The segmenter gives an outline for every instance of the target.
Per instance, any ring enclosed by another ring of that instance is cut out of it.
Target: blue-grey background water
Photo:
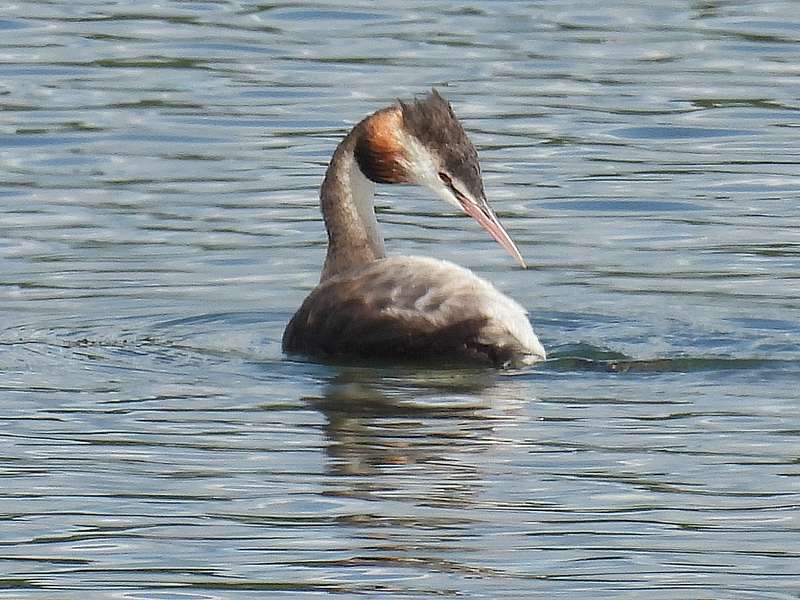
[[[800,12],[795,0],[468,2],[38,2],[2,3],[0,16],[0,598],[164,599],[354,597],[787,599],[800,597],[800,144]],[[433,85],[451,100],[480,151],[488,195],[532,267],[522,271],[481,229],[422,190],[383,186],[376,201],[390,252],[433,255],[453,260],[488,278],[528,309],[552,360],[528,371],[329,365],[287,359],[279,350],[283,325],[317,279],[326,243],[316,193],[331,152],[352,123],[395,99],[424,93]]]

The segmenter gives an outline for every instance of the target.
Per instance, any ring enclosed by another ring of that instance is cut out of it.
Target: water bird
[[[533,330],[524,308],[497,290],[492,284],[460,266],[440,259],[412,256],[386,256],[383,239],[378,227],[373,203],[375,184],[416,184],[426,187],[446,202],[473,217],[523,268],[527,267],[517,247],[486,200],[477,152],[447,101],[435,89],[424,98],[395,103],[372,114],[355,125],[334,151],[320,190],[321,209],[328,236],[328,249],[318,286],[312,290],[285,328],[281,346],[286,353],[333,359],[357,357],[428,362],[455,361],[478,361],[501,366],[519,366],[545,360],[546,352]]]

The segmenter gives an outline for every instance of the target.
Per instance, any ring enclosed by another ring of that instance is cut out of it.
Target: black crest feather
[[[454,113],[450,104],[440,95],[436,89],[432,90],[426,98],[409,101],[399,100],[405,129],[422,143],[436,153],[443,162],[444,167],[452,177],[459,178],[476,198],[484,198],[484,193],[477,152]]]

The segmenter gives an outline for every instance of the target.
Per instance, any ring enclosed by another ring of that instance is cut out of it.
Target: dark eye
[[[437,174],[442,182],[449,187],[452,187],[452,181],[451,177],[446,173],[441,171]]]

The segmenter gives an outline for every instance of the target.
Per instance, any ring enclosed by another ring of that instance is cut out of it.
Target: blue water
[[[800,595],[800,345],[800,150],[800,23],[795,2],[488,2],[454,3],[28,2],[5,6],[0,24],[0,564],[0,598],[181,599],[368,597],[392,598],[795,599]],[[330,154],[353,122],[398,98],[423,94],[434,85],[450,99],[478,148],[488,195],[531,267],[522,271],[481,229],[420,189],[380,186],[376,204],[390,253],[433,255],[470,267],[525,305],[550,356],[548,363],[522,371],[378,364],[326,365],[283,357],[279,343],[284,324],[318,279],[326,242],[316,196]]]

